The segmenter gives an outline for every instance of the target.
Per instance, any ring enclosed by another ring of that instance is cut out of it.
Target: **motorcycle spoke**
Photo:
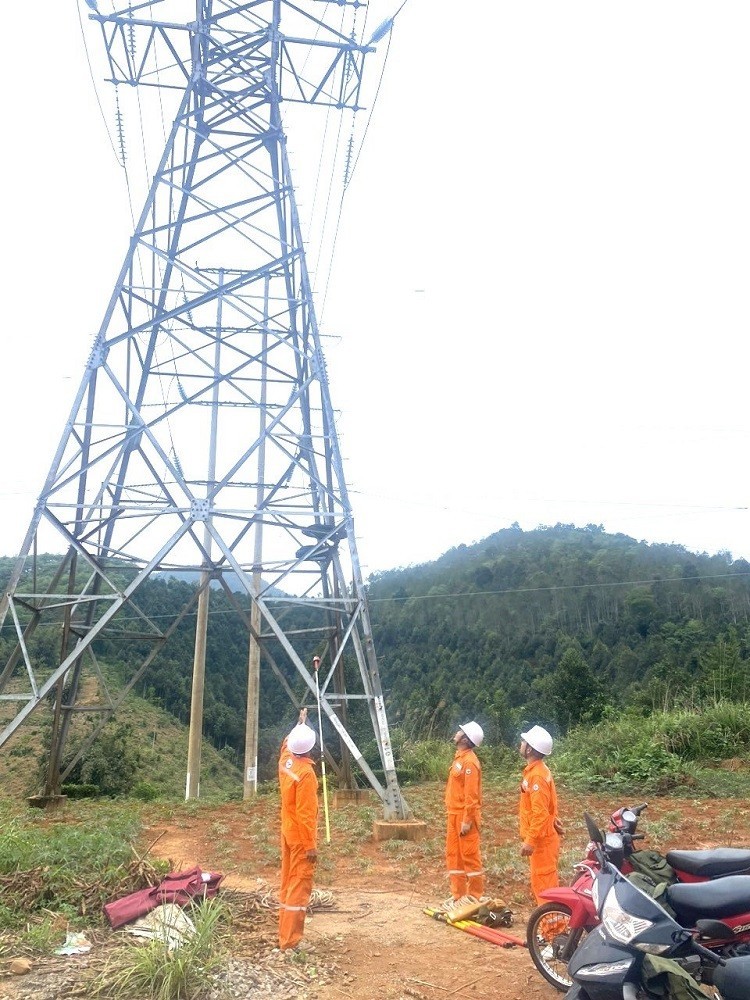
[[[567,968],[567,961],[585,935],[582,929],[570,929],[570,911],[562,904],[548,903],[539,907],[532,913],[527,926],[527,943],[534,964],[545,980],[561,992],[566,992],[573,983]]]

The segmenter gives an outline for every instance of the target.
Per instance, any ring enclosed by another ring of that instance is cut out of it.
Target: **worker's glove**
[[[512,924],[512,912],[509,908],[505,907],[498,908],[496,904],[491,901],[490,904],[482,906],[477,912],[472,919],[476,922],[489,927],[510,927]]]
[[[471,822],[464,822],[461,824],[460,835],[462,836],[466,835],[471,830],[472,824]]]

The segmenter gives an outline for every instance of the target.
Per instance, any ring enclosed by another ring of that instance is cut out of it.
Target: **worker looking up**
[[[557,798],[554,780],[544,759],[552,753],[553,741],[547,729],[534,725],[528,732],[522,733],[519,751],[526,764],[522,777],[519,807],[519,826],[522,843],[520,853],[522,857],[529,857],[531,889],[539,904],[545,901],[540,896],[542,890],[559,886],[558,863],[563,826],[558,816]]]
[[[446,864],[452,897],[445,905],[449,908],[457,902],[479,901],[482,897],[484,886],[484,872],[482,867],[480,849],[480,836],[482,793],[482,776],[480,763],[474,751],[483,741],[483,729],[473,720],[459,727],[453,738],[456,749],[448,777],[445,793],[445,802],[447,817],[446,850]]]
[[[318,781],[309,754],[316,742],[316,733],[306,724],[307,710],[302,708],[297,724],[283,741],[279,761],[279,778],[281,797],[281,871],[279,901],[279,946],[281,950],[299,948],[304,931],[305,916],[312,892],[313,874],[317,856]]]

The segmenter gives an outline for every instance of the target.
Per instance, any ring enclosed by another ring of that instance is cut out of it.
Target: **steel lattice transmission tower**
[[[221,585],[248,628],[248,702],[244,794],[253,792],[257,778],[257,696],[261,666],[275,672],[298,705],[289,675],[315,698],[317,679],[323,712],[340,739],[342,782],[350,780],[352,759],[381,798],[386,820],[410,817],[397,781],[360,565],[282,124],[281,101],[358,109],[364,57],[372,49],[320,19],[325,12],[357,13],[359,1],[196,0],[194,21],[152,20],[152,10],[185,13],[186,0],[136,4],[114,15],[91,14],[102,31],[112,84],[160,88],[160,98],[179,101],[161,156],[3,602],[0,623],[16,642],[0,674],[0,697],[6,714],[0,747],[43,701],[54,703],[53,733],[45,793],[53,794],[183,619],[197,618],[186,795],[198,795],[206,626],[212,586]],[[143,585],[156,572],[187,570],[201,573],[194,597],[167,622],[153,618],[138,604]],[[107,694],[97,657],[97,642],[146,649],[117,700]],[[380,753],[383,784],[368,765],[346,726],[353,698],[366,705]],[[35,561],[43,528],[64,553],[49,584],[40,589]],[[101,713],[66,769],[61,766],[76,712]],[[58,636],[55,656],[34,654],[34,636],[52,627]],[[93,672],[104,695],[93,705],[84,697],[86,676]],[[314,653],[323,655],[318,678],[306,666]]]

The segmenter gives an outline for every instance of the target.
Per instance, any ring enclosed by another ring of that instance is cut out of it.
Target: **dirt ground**
[[[328,981],[308,984],[299,996],[393,1000],[498,996],[508,1000],[550,1000],[561,995],[541,979],[523,946],[500,948],[429,917],[423,909],[436,907],[448,894],[442,851],[442,828],[428,827],[424,842],[375,841],[370,835],[347,845],[339,811],[333,816],[331,845],[327,845],[322,835],[319,850],[323,861],[329,852],[335,855],[334,865],[321,865],[315,887],[332,897],[331,905],[318,907],[307,917],[305,938],[316,949],[307,964],[313,963]],[[224,888],[250,892],[279,886],[277,865],[256,864],[252,876],[212,865],[212,832],[221,827],[223,843],[247,841],[247,820],[239,808],[229,806],[178,824],[152,826],[150,834],[158,838],[151,855],[167,858],[179,869],[197,862],[214,870],[226,870]],[[514,922],[507,932],[524,939],[526,918],[532,908],[520,859],[517,878],[504,880],[502,887],[490,880],[486,893],[506,899],[514,912]],[[239,869],[248,860],[240,846],[234,858]],[[355,812],[358,806],[349,803],[341,807],[341,812]]]
[[[508,1000],[550,1000],[561,995],[541,979],[524,947],[500,948],[430,918],[422,911],[437,904],[448,895],[443,856],[442,787],[423,789],[416,802],[406,793],[417,818],[427,822],[426,839],[416,843],[375,841],[356,815],[363,810],[350,802],[330,812],[331,844],[322,835],[316,887],[333,894],[334,905],[316,910],[306,923],[306,935],[320,963],[334,968],[332,978],[309,996],[427,1000],[495,995]],[[169,859],[178,869],[196,863],[216,869],[217,830],[223,845],[235,845],[232,860],[225,866],[225,887],[253,891],[262,882],[276,889],[279,874],[275,864],[263,863],[253,853],[245,805],[227,807],[167,825],[156,823],[148,833],[156,839],[152,854]],[[707,848],[718,844],[750,847],[749,810],[735,800],[696,801],[666,798],[651,801],[641,823],[649,847],[665,850],[671,847]],[[528,889],[526,863],[517,855],[516,794],[485,793],[483,851],[488,872],[486,894],[505,899],[515,915],[510,932],[524,939],[526,921],[534,905]],[[585,808],[602,823],[618,805],[635,805],[606,798],[565,795],[563,814],[566,826],[565,850],[561,866],[561,881],[572,881],[572,864],[581,857],[587,840],[582,818]]]
[[[316,888],[324,894],[323,903],[306,920],[306,940],[315,947],[310,957],[288,966],[293,991],[283,994],[305,1000],[346,998],[396,1000],[441,1000],[496,996],[508,1000],[550,1000],[561,995],[541,979],[524,947],[501,948],[434,920],[423,912],[447,896],[443,856],[442,788],[436,785],[407,793],[416,818],[426,823],[425,836],[417,841],[375,841],[371,822],[381,816],[379,802],[347,803],[330,807],[330,843],[326,842],[322,813]],[[199,866],[225,874],[221,893],[236,899],[272,898],[278,886],[278,801],[268,794],[248,803],[157,809],[144,834],[142,847],[150,857],[168,860],[172,872]],[[742,800],[651,799],[640,824],[648,847],[663,850],[673,847],[705,848],[720,845],[750,847],[750,807]],[[533,905],[528,888],[526,864],[518,855],[516,824],[516,793],[486,791],[484,813],[483,852],[487,874],[486,894],[504,899],[513,911],[512,934],[524,939],[526,921]],[[582,819],[584,808],[602,823],[617,806],[637,804],[599,796],[561,794],[566,831],[560,881],[572,881],[572,866],[582,855],[587,840]],[[272,907],[256,909],[247,934],[239,924],[232,942],[232,955],[251,964],[275,964],[276,974],[283,976],[282,956],[275,952],[276,913]],[[20,978],[2,977],[0,997],[29,999],[43,996]],[[58,960],[50,959],[36,972],[55,977]],[[248,987],[230,995],[237,997],[271,996]]]

